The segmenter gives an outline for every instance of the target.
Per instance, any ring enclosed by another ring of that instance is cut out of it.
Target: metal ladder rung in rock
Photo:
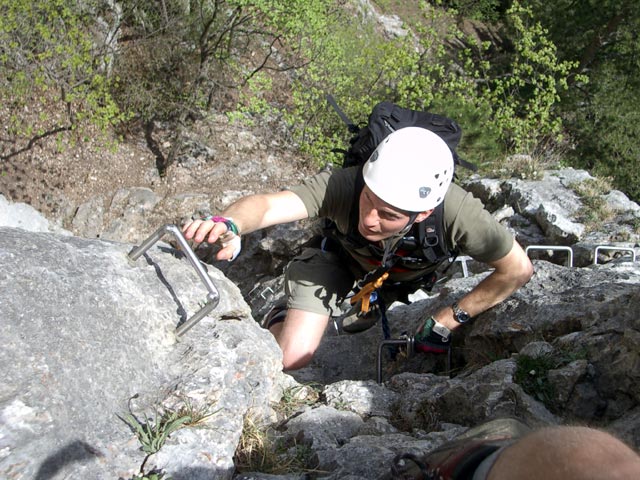
[[[192,316],[176,328],[176,335],[181,336],[185,333],[217,306],[219,302],[220,298],[218,291],[200,261],[195,254],[182,234],[181,230],[176,225],[166,224],[160,228],[140,244],[129,252],[128,257],[134,262],[166,234],[172,234],[179,244],[182,250],[200,278],[208,292],[205,305]]]
[[[567,267],[573,267],[573,250],[568,246],[539,245],[530,245],[525,248],[525,252],[528,256],[529,250],[547,250],[564,251],[568,252],[568,256]]]
[[[470,256],[458,256],[452,261],[460,262],[462,267],[463,273],[463,275],[465,278],[469,276],[467,262],[473,260]]]
[[[594,265],[598,265],[598,254],[600,250],[611,250],[629,252],[631,253],[631,261],[634,262],[636,261],[636,254],[634,249],[630,247],[609,246],[605,245],[599,245],[595,247],[594,254]]]

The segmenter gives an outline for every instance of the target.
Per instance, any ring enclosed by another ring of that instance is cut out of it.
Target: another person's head
[[[640,456],[623,442],[605,432],[585,427],[547,427],[531,433],[507,448],[500,454],[488,474],[487,480],[623,480],[640,479]]]
[[[407,229],[412,223],[421,221],[428,217],[436,206],[442,202],[452,180],[454,168],[452,152],[444,141],[436,134],[421,127],[406,127],[393,132],[381,142],[363,167],[365,185],[360,197],[358,230],[367,240],[376,241],[386,239]]]

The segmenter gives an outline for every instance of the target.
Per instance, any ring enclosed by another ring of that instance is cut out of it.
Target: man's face
[[[390,237],[398,233],[406,227],[410,219],[409,214],[390,205],[382,200],[377,196],[365,185],[360,196],[359,207],[359,216],[358,229],[360,234],[369,241],[374,242],[380,241]],[[423,212],[416,217],[416,221],[421,221],[431,212]]]

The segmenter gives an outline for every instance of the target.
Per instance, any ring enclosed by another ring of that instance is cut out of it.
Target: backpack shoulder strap
[[[349,234],[352,234],[354,232],[358,232],[359,212],[360,196],[365,185],[363,174],[363,166],[359,167],[354,186],[354,194],[353,199],[351,203],[351,209],[349,215]]]
[[[359,127],[352,122],[343,111],[339,106],[334,98],[331,94],[327,94],[326,98],[328,102],[334,109],[348,128],[349,132],[354,133],[358,133]]]
[[[424,256],[430,263],[439,263],[448,258],[454,255],[448,248],[444,236],[444,201],[433,210],[432,214],[423,221],[418,224],[418,239]]]

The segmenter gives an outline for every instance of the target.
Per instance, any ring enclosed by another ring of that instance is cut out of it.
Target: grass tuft
[[[141,445],[141,449],[146,455],[141,465],[139,475],[134,476],[131,480],[170,480],[162,470],[154,469],[145,473],[145,466],[150,456],[158,452],[163,446],[171,434],[180,429],[187,427],[194,427],[201,426],[206,419],[219,411],[211,411],[209,407],[203,408],[194,406],[186,397],[178,408],[162,408],[157,407],[153,416],[149,416],[144,412],[140,418],[133,413],[129,405],[129,412],[117,416],[132,430]]]
[[[585,224],[586,231],[595,231],[601,228],[603,224],[613,219],[614,213],[608,205],[603,195],[609,192],[612,188],[610,180],[605,178],[595,178],[579,182],[571,185],[571,187],[579,196],[583,206],[578,211],[576,216],[579,221]]]

